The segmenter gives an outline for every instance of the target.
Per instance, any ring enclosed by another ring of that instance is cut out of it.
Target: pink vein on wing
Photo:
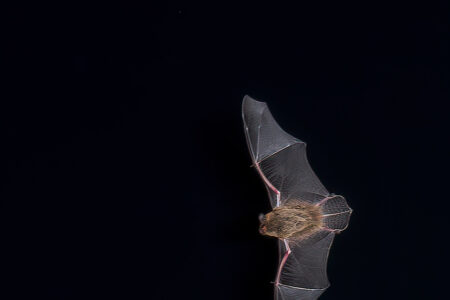
[[[275,282],[275,286],[278,286],[280,283],[281,272],[291,252],[288,242],[285,238],[283,241],[285,245],[286,249],[286,251],[281,261],[278,269],[276,278]]]
[[[285,238],[283,241],[285,245],[286,249],[286,251],[278,268],[278,269],[275,282],[275,286],[278,286],[280,283],[281,272],[291,252],[291,250],[287,240]],[[265,183],[272,191],[276,193],[277,202],[276,207],[280,206],[280,196],[281,194],[279,190],[275,188],[272,184],[267,178],[262,171],[258,162],[255,162],[255,166],[259,174]]]
[[[277,201],[276,205],[277,207],[280,206],[280,191],[276,189],[263,173],[258,162],[254,162],[256,163],[254,164],[259,174],[260,175],[264,182],[272,191],[276,193]]]

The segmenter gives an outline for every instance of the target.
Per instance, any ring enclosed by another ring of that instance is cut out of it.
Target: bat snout
[[[258,218],[259,218],[260,223],[259,230],[260,234],[261,234],[265,235],[267,231],[266,223],[266,219],[267,220],[265,215],[261,213]]]
[[[260,234],[265,235],[266,235],[266,231],[267,231],[266,225],[262,224],[261,224],[259,228],[259,230]]]

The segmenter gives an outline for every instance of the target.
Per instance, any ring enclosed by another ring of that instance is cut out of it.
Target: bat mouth
[[[266,229],[267,231],[266,225],[262,224],[261,224],[259,228],[259,230],[260,234],[261,234],[265,235],[266,233]]]
[[[260,214],[259,217],[260,224],[259,229],[259,233],[263,235],[265,235],[267,230],[266,223],[265,225],[266,220],[266,216],[264,214]]]

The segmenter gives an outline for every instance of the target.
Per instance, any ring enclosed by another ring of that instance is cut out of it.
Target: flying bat
[[[326,270],[329,251],[335,235],[347,227],[352,210],[348,205],[344,197],[329,193],[317,177],[309,164],[306,154],[306,143],[285,132],[276,122],[270,112],[266,103],[257,101],[245,95],[242,106],[242,113],[246,138],[253,164],[266,186],[272,208],[271,212],[260,216],[260,225],[259,230],[261,234],[278,238],[279,250],[279,265],[274,283],[275,295],[275,300],[308,300],[317,299],[329,286]]]

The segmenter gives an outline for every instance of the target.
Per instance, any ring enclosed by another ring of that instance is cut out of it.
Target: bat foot
[[[322,230],[329,231],[327,232],[332,232],[338,234],[342,232],[342,230],[338,229],[331,229],[327,227],[322,227]]]

